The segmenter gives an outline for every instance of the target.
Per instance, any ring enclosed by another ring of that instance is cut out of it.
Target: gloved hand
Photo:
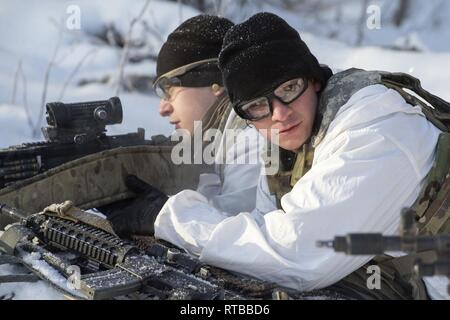
[[[126,186],[138,196],[135,198],[123,200],[97,208],[100,211],[106,215],[117,235],[121,237],[128,237],[132,235],[154,235],[154,222],[158,214],[168,198],[164,193],[133,175],[128,175],[125,179]]]

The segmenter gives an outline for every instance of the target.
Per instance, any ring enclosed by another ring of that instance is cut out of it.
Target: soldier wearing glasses
[[[248,127],[245,121],[236,115],[232,108],[226,91],[224,87],[221,73],[218,67],[218,57],[224,36],[234,23],[226,19],[208,15],[198,15],[185,21],[170,34],[160,50],[157,61],[157,75],[153,87],[161,99],[159,109],[161,116],[169,118],[170,123],[177,129],[184,130],[195,139],[193,135],[201,135],[200,140],[209,129],[217,129],[222,133],[229,128],[240,130],[242,139],[247,144],[235,142],[230,144],[224,134],[218,143],[224,155],[216,154],[220,162],[214,164],[214,173],[201,173],[196,193],[197,200],[189,199],[193,210],[198,206],[225,212],[230,215],[236,214],[242,211],[250,211],[255,208],[257,187],[261,166],[260,162],[250,163],[247,159],[258,159],[259,151],[258,142],[258,132],[253,128]],[[146,235],[153,235],[153,224],[157,214],[168,198],[163,193],[135,177],[131,176],[126,179],[128,188],[141,195],[135,199],[122,201],[99,209],[108,216],[116,232],[122,236],[128,236],[133,234]],[[194,121],[201,121],[201,125],[195,128]]]
[[[397,234],[401,209],[413,205],[431,168],[440,131],[423,114],[420,107],[409,104],[398,92],[379,81],[378,73],[351,69],[332,75],[329,68],[321,66],[296,31],[278,16],[262,12],[233,27],[226,34],[219,57],[219,66],[234,110],[240,117],[249,121],[261,132],[276,132],[275,141],[282,150],[279,171],[275,176],[260,179],[257,198],[257,209],[240,213],[231,217],[219,210],[197,205],[194,210],[190,207],[200,197],[193,191],[184,191],[168,200],[155,221],[155,236],[173,243],[197,255],[206,263],[252,276],[302,291],[307,291],[331,286],[356,298],[396,299],[426,296],[421,280],[411,282],[397,272],[394,265],[385,264],[382,270],[382,289],[370,291],[366,285],[367,274],[364,267],[374,257],[370,256],[351,257],[316,247],[316,241],[352,232],[381,232],[385,234]]]

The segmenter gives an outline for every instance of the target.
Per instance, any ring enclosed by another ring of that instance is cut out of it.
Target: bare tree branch
[[[18,79],[19,77],[22,63],[22,59],[19,59],[18,65],[15,73],[13,85],[13,89],[11,99],[11,104],[13,104],[14,105],[16,101],[16,95]]]
[[[411,5],[410,0],[400,0],[399,3],[398,7],[393,17],[393,23],[398,27],[400,27],[406,18],[407,17],[410,5]]]
[[[182,0],[177,0],[178,4],[178,15],[179,20],[178,24],[181,24],[183,19],[182,13],[183,7]]]
[[[30,109],[28,105],[27,96],[27,80],[24,72],[22,68],[21,67],[21,71],[23,83],[23,95],[22,99],[27,119],[27,122],[31,130],[33,130],[33,124],[32,117]]]
[[[276,6],[292,11],[300,11],[304,14],[308,14],[311,15],[316,14],[321,11],[332,9],[339,5],[341,5],[346,2],[350,2],[354,0],[336,0],[318,1],[290,0],[264,0],[262,1],[258,1],[258,3],[263,2],[267,3],[271,5]]]
[[[143,21],[142,25],[143,23],[144,30],[156,38],[162,43],[164,42],[164,39],[162,35],[162,31],[158,30],[154,24],[150,25],[146,22],[148,21]]]
[[[44,82],[41,100],[40,108],[38,118],[36,124],[33,129],[33,137],[37,137],[38,135],[41,123],[45,108],[46,97],[50,73],[53,66],[54,66],[58,51],[61,43],[62,38],[62,34],[61,27],[58,35],[58,39],[54,49],[52,57],[47,66],[44,78]]]
[[[367,16],[366,17],[367,12],[367,8],[369,3],[369,0],[364,0],[362,4],[359,21],[357,25],[357,32],[356,45],[360,46],[361,45],[364,38],[364,35],[366,26],[366,22]]]
[[[221,0],[214,0],[214,14],[218,16],[221,16],[222,14],[223,8],[222,4],[223,6],[223,1]]]
[[[124,68],[126,63],[128,59],[129,50],[131,39],[133,29],[136,23],[140,20],[141,20],[147,8],[150,3],[150,0],[147,0],[137,17],[133,18],[130,23],[129,29],[124,41],[124,47],[122,53],[121,59],[119,65],[119,69],[116,89],[115,91],[115,95],[118,96],[123,82],[123,78]]]
[[[18,65],[15,74],[14,79],[13,92],[11,100],[11,104],[15,105],[16,103],[16,97],[19,80],[20,79],[22,79],[22,93],[23,91],[22,99],[22,103],[25,110],[28,125],[29,125],[31,131],[33,132],[34,125],[33,124],[31,113],[28,106],[27,97],[27,82],[25,74],[22,67],[22,59],[19,59]]]
[[[83,64],[86,59],[92,54],[98,50],[95,48],[93,48],[84,55],[79,61],[72,72],[71,72],[69,76],[66,80],[61,91],[59,96],[59,100],[62,100],[66,89],[68,85],[79,70]]]

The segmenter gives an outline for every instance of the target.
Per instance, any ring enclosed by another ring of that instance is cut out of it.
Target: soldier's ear
[[[211,86],[211,90],[212,89],[214,95],[217,97],[221,95],[225,90],[225,88],[215,83]]]
[[[317,93],[318,92],[322,89],[322,86],[320,82],[313,80],[313,83],[314,89]]]

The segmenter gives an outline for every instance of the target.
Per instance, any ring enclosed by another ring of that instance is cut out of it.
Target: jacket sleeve
[[[236,141],[232,141],[231,145],[226,146],[218,150],[225,151],[225,160],[220,163],[216,163],[216,173],[200,175],[197,191],[206,197],[210,206],[224,212],[228,215],[234,215],[243,211],[250,211],[254,209],[256,201],[256,192],[261,169],[259,157],[261,147],[260,143],[263,139],[254,128],[246,128],[236,137]]]
[[[281,202],[283,209],[262,214],[257,211],[245,212],[229,217],[218,210],[208,211],[206,200],[189,191],[184,191],[169,200],[156,220],[155,235],[197,254],[206,263],[300,290],[309,290],[326,287],[336,282],[366,263],[371,257],[349,257],[328,249],[316,248],[316,240],[330,240],[336,235],[342,235],[351,232],[381,232],[394,235],[399,225],[400,211],[403,207],[412,205],[419,193],[421,182],[431,167],[438,134],[438,130],[428,123],[417,110],[412,114],[399,112],[370,118],[371,108],[380,103],[390,103],[388,92],[384,89],[374,97],[355,99],[350,114],[343,112],[337,118],[339,125],[331,126],[324,140],[316,150],[313,166],[309,172],[297,182],[292,191],[283,197]],[[367,115],[367,123],[356,122],[354,112],[362,119]],[[190,205],[195,199],[202,204],[192,211]],[[392,103],[401,103],[397,96]],[[400,105],[399,110],[412,107]],[[421,149],[413,147],[421,143]],[[363,113],[368,109],[369,115]]]

